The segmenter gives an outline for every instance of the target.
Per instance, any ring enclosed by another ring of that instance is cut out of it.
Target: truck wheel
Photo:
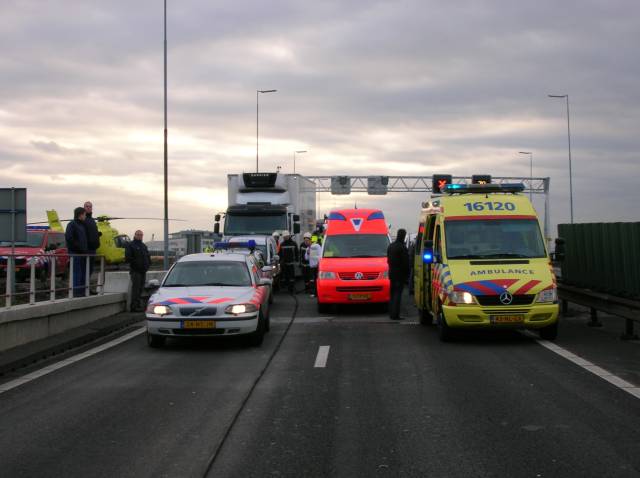
[[[451,328],[447,324],[443,313],[440,307],[437,316],[437,321],[438,335],[441,342],[448,342],[452,340],[452,333]]]
[[[546,327],[539,329],[539,334],[541,339],[546,340],[553,341],[557,338],[558,328],[558,322],[555,323]]]
[[[147,337],[147,342],[149,346],[149,347],[156,348],[161,348],[166,342],[166,337],[150,334],[148,331],[146,335]]]
[[[431,313],[425,308],[426,309],[419,309],[419,316],[420,324],[422,325],[429,326],[433,325],[433,317]]]

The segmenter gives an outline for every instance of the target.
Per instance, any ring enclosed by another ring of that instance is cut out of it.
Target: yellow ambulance
[[[559,313],[556,282],[536,212],[528,198],[523,193],[524,184],[446,184],[441,188],[442,194],[433,196],[430,201],[423,203],[415,246],[414,269],[414,296],[422,324],[436,324],[442,341],[450,340],[454,329],[493,328],[537,329],[543,339],[551,340],[556,339]]]

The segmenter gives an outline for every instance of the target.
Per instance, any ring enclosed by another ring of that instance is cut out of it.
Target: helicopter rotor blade
[[[141,217],[117,217],[103,216],[99,216],[94,219],[99,222],[101,221],[122,220],[164,220],[163,218]],[[181,219],[174,219],[170,218],[169,221],[187,222],[187,220]]]

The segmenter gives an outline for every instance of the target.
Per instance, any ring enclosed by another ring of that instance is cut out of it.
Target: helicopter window
[[[119,235],[114,238],[114,242],[116,247],[121,248],[125,248],[126,246],[130,241],[129,237],[126,235]]]
[[[252,284],[248,269],[246,263],[242,262],[210,261],[190,261],[176,264],[163,283],[163,287],[183,287],[206,286],[251,286]]]

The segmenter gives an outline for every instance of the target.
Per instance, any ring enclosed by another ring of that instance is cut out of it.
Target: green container
[[[565,258],[562,264],[562,282],[567,284],[624,297],[640,298],[640,222],[618,223],[558,224],[558,237],[565,239]]]

